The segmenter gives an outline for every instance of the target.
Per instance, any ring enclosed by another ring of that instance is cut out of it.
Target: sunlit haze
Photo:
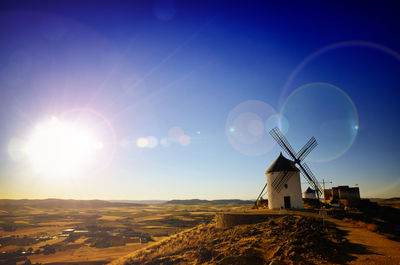
[[[79,171],[83,166],[94,158],[94,151],[102,148],[102,143],[96,141],[87,129],[80,128],[72,124],[64,123],[53,116],[53,118],[36,126],[31,137],[29,139],[25,150],[31,161],[33,169],[38,171],[39,174],[56,177],[62,175],[80,175]]]

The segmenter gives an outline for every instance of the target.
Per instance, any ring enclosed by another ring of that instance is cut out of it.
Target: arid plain
[[[27,257],[33,263],[89,264],[81,262],[96,262],[92,264],[104,264],[140,248],[145,247],[153,242],[158,241],[185,229],[190,228],[202,223],[207,223],[212,220],[216,211],[226,210],[227,208],[236,209],[249,208],[248,204],[197,204],[192,205],[176,204],[159,204],[147,205],[123,203],[113,203],[102,201],[82,201],[49,199],[41,201],[27,200],[1,200],[0,213],[0,245],[0,264],[24,263]]]

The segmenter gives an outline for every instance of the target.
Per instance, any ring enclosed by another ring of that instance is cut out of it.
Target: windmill
[[[322,188],[307,164],[303,162],[304,159],[318,144],[315,138],[313,137],[296,153],[288,141],[277,127],[274,127],[270,132],[271,135],[282,148],[293,160],[294,164],[298,166],[302,175],[303,175],[311,187],[316,191],[317,196],[318,200],[322,194]],[[272,184],[274,189],[279,190],[284,183],[288,181],[291,176],[288,172],[282,172],[275,180]]]

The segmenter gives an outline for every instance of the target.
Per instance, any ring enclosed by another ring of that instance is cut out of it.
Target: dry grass
[[[217,213],[215,219],[217,229],[218,228],[226,228],[237,225],[246,224],[251,224],[260,222],[265,221],[272,217],[276,217],[276,215],[268,214],[260,214],[238,213]]]
[[[77,249],[73,249],[61,252],[57,252],[56,255],[44,255],[42,254],[38,255],[34,255],[29,257],[32,262],[48,263],[63,262],[71,262],[94,261],[102,261],[105,263],[108,261],[115,259],[128,254],[134,251],[147,246],[147,244],[133,243],[124,246],[118,247],[114,247],[104,248],[100,249],[87,246],[83,246]]]
[[[347,241],[338,230],[317,219],[310,217],[291,216],[279,217],[270,217],[268,222],[249,225],[241,225],[223,229],[216,228],[214,224],[201,225],[177,234],[169,238],[111,263],[113,265],[139,265],[162,264],[209,264],[244,265],[249,264],[253,265],[264,264],[294,264],[340,264],[352,259],[348,253],[350,249]]]
[[[24,228],[18,229],[15,231],[5,232],[7,231],[0,231],[0,236],[4,237],[13,235],[17,236],[17,235],[21,236],[26,235],[34,235],[44,233],[46,233],[50,235],[54,235],[61,232],[60,231],[64,228],[48,226],[43,226],[45,227],[38,227]]]
[[[366,228],[370,231],[374,232],[378,230],[378,229],[377,225],[373,224],[367,224],[367,227]]]
[[[370,201],[375,202],[382,206],[387,206],[395,208],[400,209],[400,199],[398,198],[396,199],[384,199],[372,200]]]

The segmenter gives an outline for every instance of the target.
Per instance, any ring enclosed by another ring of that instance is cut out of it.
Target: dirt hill
[[[271,217],[268,221],[256,224],[246,225],[240,225],[223,229],[217,229],[213,223],[201,225],[177,234],[163,241],[158,242],[148,248],[140,250],[111,263],[115,265],[186,264],[212,264],[241,265],[250,264],[254,265],[263,264],[342,264],[354,259],[349,251],[357,250],[358,253],[365,251],[359,245],[355,246],[347,241],[343,232],[332,225],[314,217],[289,215]]]

